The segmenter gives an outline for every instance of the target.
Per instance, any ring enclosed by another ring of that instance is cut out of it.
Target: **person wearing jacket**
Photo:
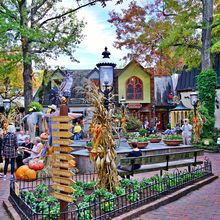
[[[4,172],[4,179],[6,179],[7,172],[8,170],[8,166],[10,162],[11,165],[11,179],[15,178],[14,177],[15,167],[15,161],[17,156],[17,152],[18,144],[16,134],[16,130],[14,125],[9,125],[7,129],[7,132],[3,139],[2,143],[3,151],[3,155],[5,159]]]

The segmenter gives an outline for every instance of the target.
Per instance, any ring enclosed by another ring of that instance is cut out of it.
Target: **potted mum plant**
[[[171,146],[177,146],[181,144],[182,142],[182,136],[180,135],[167,135],[163,137],[163,141],[166,145]]]
[[[135,139],[129,139],[128,142],[131,147],[131,143],[133,142],[137,142],[138,147],[139,149],[143,149],[143,148],[147,147],[147,146],[149,142],[148,143],[148,138],[144,137],[135,137]]]
[[[159,143],[161,140],[162,139],[160,135],[158,134],[152,134],[148,136],[150,142],[153,143]]]

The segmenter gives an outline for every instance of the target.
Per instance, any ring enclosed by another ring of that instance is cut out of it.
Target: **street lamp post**
[[[198,100],[199,102],[198,97],[198,93],[193,91],[192,93],[191,91],[190,97],[191,103],[194,109],[193,126],[193,139],[195,143],[198,143],[200,139],[201,129],[201,127],[199,119],[197,116],[197,110]]]
[[[111,61],[110,58],[110,53],[107,49],[107,47],[105,47],[105,51],[102,53],[103,57],[103,59],[96,65],[99,69],[100,77],[100,90],[104,95],[105,99],[104,104],[105,107],[108,111],[109,103],[110,103],[109,98],[110,93],[113,91],[113,75],[114,67],[117,65]]]
[[[125,109],[125,103],[126,101],[123,95],[120,100],[122,111],[121,128],[122,126],[123,131],[126,131],[126,124]]]
[[[197,114],[196,111],[197,111],[198,97],[198,93],[196,92],[192,92],[191,91],[190,96],[191,103],[194,108],[194,115],[196,118]]]

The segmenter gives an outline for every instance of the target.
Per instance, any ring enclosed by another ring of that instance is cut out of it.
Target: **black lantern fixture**
[[[194,91],[190,93],[190,97],[191,103],[194,108],[194,116],[196,116],[196,112],[198,101],[198,93]]]
[[[105,99],[104,104],[105,107],[108,111],[109,101],[109,95],[113,90],[113,72],[116,65],[116,64],[111,61],[110,58],[110,53],[107,49],[107,47],[105,47],[105,51],[102,53],[103,57],[103,59],[96,65],[99,69],[100,77],[99,76],[100,82],[100,90],[104,95]]]

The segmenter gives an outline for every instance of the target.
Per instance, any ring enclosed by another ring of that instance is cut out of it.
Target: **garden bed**
[[[73,195],[73,202],[68,205],[67,210],[64,214],[66,219],[88,220],[93,219],[108,219],[117,216],[137,207],[147,203],[171,192],[208,176],[212,173],[210,162],[205,162],[203,167],[198,167],[190,172],[175,170],[174,173],[164,175],[163,177],[155,176],[147,179],[145,178],[140,181],[136,180],[123,179],[114,193],[107,192],[105,189],[95,189],[95,179],[92,179],[85,181],[86,178],[77,178],[81,180],[75,182],[77,183],[71,186],[77,190]],[[49,195],[50,194],[51,178],[39,180],[30,183],[26,182],[25,183],[20,181],[11,182],[10,191],[10,199],[23,219],[57,219],[60,214],[59,209],[59,204],[57,200]],[[15,194],[15,185],[18,185],[20,190],[20,195]]]

